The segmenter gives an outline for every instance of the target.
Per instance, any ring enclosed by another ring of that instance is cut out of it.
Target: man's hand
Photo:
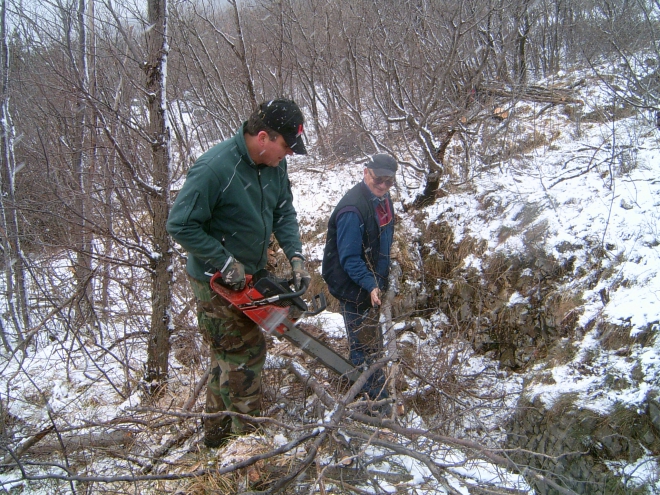
[[[291,264],[293,275],[294,286],[296,291],[300,290],[303,285],[307,287],[311,281],[311,277],[309,273],[304,266],[304,261],[300,258],[295,257],[291,259]]]
[[[379,307],[381,304],[380,295],[381,291],[378,287],[372,290],[370,294],[371,298],[371,303],[373,307]]]
[[[239,291],[245,288],[246,283],[244,266],[238,261],[233,259],[221,272],[223,285],[224,284],[232,290]]]

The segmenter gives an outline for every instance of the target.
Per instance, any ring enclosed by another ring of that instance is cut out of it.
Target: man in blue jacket
[[[375,154],[364,168],[364,179],[347,192],[337,205],[330,217],[322,267],[322,274],[331,294],[339,300],[348,336],[351,362],[356,366],[370,365],[382,354],[383,338],[379,324],[379,308],[381,304],[381,295],[387,288],[394,229],[394,211],[389,191],[395,181],[398,162],[388,154]],[[364,391],[373,401],[389,397],[385,384],[385,376],[381,368],[372,375],[365,386]],[[391,410],[389,404],[385,404],[379,412],[386,414]]]
[[[307,153],[302,139],[304,118],[299,108],[292,100],[276,99],[260,105],[233,137],[216,145],[199,157],[191,168],[170,212],[167,224],[168,233],[188,252],[186,268],[197,304],[197,314],[200,330],[211,351],[211,373],[207,388],[206,413],[230,411],[259,417],[262,397],[261,375],[266,356],[266,340],[257,325],[211,290],[209,280],[216,271],[221,271],[223,283],[233,290],[242,290],[246,284],[245,274],[253,274],[266,266],[269,239],[273,233],[290,262],[297,288],[310,276],[305,269],[298,224],[287,169],[286,155]],[[252,430],[252,425],[240,418],[225,416],[204,419],[204,443],[212,449],[223,445],[230,433],[240,434]]]

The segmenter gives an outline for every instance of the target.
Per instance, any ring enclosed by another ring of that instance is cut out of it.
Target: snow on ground
[[[426,223],[443,219],[451,224],[457,240],[466,235],[487,240],[489,253],[499,251],[514,252],[525,249],[519,219],[531,209],[535,214],[533,221],[547,223],[547,235],[538,242],[557,259],[576,255],[576,273],[600,246],[604,248],[603,263],[610,273],[584,292],[584,311],[580,321],[583,326],[599,315],[619,324],[626,323],[633,335],[649,329],[657,333],[660,319],[660,178],[660,133],[652,127],[632,118],[610,123],[583,122],[579,129],[556,108],[543,114],[543,118],[534,122],[540,132],[560,136],[497,167],[476,172],[468,188],[460,188],[426,208]],[[32,424],[47,423],[49,411],[66,417],[70,425],[120,416],[123,409],[138,405],[135,390],[112,390],[102,376],[103,372],[122,383],[121,367],[110,353],[96,350],[71,361],[55,347],[42,346],[22,362],[15,360],[3,364],[0,386],[11,398],[8,411]],[[604,372],[585,375],[574,365],[584,354],[598,349],[598,343],[592,330],[573,343],[577,353],[573,361],[550,370],[556,384],[539,383],[527,392],[550,404],[564,392],[578,392],[580,405],[603,412],[616,403],[640,405],[652,387],[657,386],[660,373],[660,344],[633,348],[628,358],[611,351],[597,350],[593,369],[614,370],[622,376],[630,375],[633,361],[641,363],[644,379],[637,387],[610,392],[603,386]],[[290,158],[290,176],[303,233],[316,236],[303,247],[309,260],[321,261],[327,218],[343,194],[361,178],[365,157],[347,163],[324,163],[313,156]],[[464,460],[459,453],[448,450],[439,462],[458,463],[452,470],[460,479],[479,480],[526,490],[524,481],[484,463],[461,464]],[[491,382],[483,386],[501,389],[506,400],[500,411],[511,411],[522,388],[522,376],[493,371]],[[393,191],[400,220],[399,226],[411,240],[419,227],[401,210],[401,201],[410,201],[420,190],[400,185]],[[612,464],[611,469],[648,480],[656,467],[654,458],[644,458],[628,464]],[[326,311],[311,320],[333,338],[344,337],[342,316]],[[432,476],[424,465],[407,458],[401,461],[412,475],[416,493],[425,493],[421,486]],[[496,437],[503,414],[475,415],[474,430],[491,431]],[[467,351],[461,353],[465,370],[483,371],[494,364]],[[607,100],[608,95],[594,83],[585,96],[585,114],[593,104]],[[421,322],[432,335],[434,326],[444,321],[442,313]],[[172,367],[183,386],[195,386],[180,366]],[[136,350],[130,354],[130,363],[139,371],[144,354]],[[420,350],[427,344],[409,333],[401,337]],[[512,114],[539,111],[519,104]],[[453,488],[460,493],[468,493],[465,485],[456,480]],[[525,303],[523,297],[512,295],[509,305]],[[504,227],[512,232],[504,241],[499,235]],[[0,480],[6,484],[16,475],[2,474]],[[566,292],[581,287],[579,279]],[[405,420],[414,425],[418,419],[411,416]],[[478,267],[478,258],[466,261]],[[405,182],[422,186],[421,180]],[[437,486],[427,493],[439,493]],[[31,384],[24,379],[32,376]]]
[[[538,242],[548,254],[559,260],[575,255],[575,281],[565,287],[567,294],[574,290],[583,291],[583,312],[579,324],[584,327],[596,317],[629,326],[631,336],[650,330],[655,336],[660,326],[660,131],[638,117],[622,119],[613,123],[583,122],[578,125],[567,118],[559,107],[544,113],[543,117],[532,122],[538,132],[553,136],[552,140],[490,170],[475,173],[470,188],[450,194],[426,209],[426,222],[449,221],[457,241],[464,236],[486,239],[489,254],[500,250],[513,253],[527,249],[520,218],[532,210],[534,224],[547,224],[546,234]],[[528,390],[527,394],[540,397],[549,407],[562,393],[578,393],[578,405],[603,413],[617,404],[641,406],[652,388],[657,387],[660,368],[660,342],[650,347],[633,346],[628,356],[598,349],[592,362],[594,373],[583,374],[575,364],[598,345],[593,329],[574,342],[576,355],[572,362],[551,369],[555,384],[540,383]],[[306,173],[304,164],[294,169],[292,178],[297,210],[311,225],[326,218],[345,191],[360,178],[364,161],[324,168],[322,177]],[[401,221],[398,228],[406,231],[405,238],[415,238],[417,226],[400,208],[400,200],[410,201],[420,189],[402,189],[401,180],[393,194]],[[614,391],[604,385],[607,373],[629,378],[636,363],[641,363],[644,379],[630,387]],[[587,114],[604,102],[611,102],[611,97],[604,87],[593,82],[585,92],[583,113]],[[586,282],[593,269],[594,256],[600,256],[603,274],[592,287]],[[319,244],[305,246],[312,259],[321,260],[323,235],[318,235]],[[512,113],[531,115],[539,110],[519,103]],[[332,334],[341,333],[342,324],[340,320],[332,323]],[[520,390],[514,376],[499,379]],[[503,241],[498,234],[506,227],[513,233]],[[509,305],[524,303],[524,299],[513,295]],[[636,461],[647,468],[649,459]],[[490,206],[484,209],[486,196]],[[579,276],[581,267],[587,274]]]

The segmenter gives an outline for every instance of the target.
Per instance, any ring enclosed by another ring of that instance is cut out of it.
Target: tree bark
[[[81,297],[77,306],[78,325],[83,326],[89,319],[93,311],[93,287],[91,278],[92,272],[92,241],[87,224],[88,205],[90,188],[90,166],[87,153],[85,153],[88,131],[87,127],[88,109],[86,96],[89,92],[89,80],[87,46],[88,35],[87,22],[87,0],[78,0],[77,16],[79,35],[77,50],[77,72],[79,88],[76,99],[77,103],[75,129],[74,169],[77,181],[77,187],[75,205],[79,225],[75,234],[76,263],[74,267],[74,271],[76,282]]]
[[[413,203],[413,208],[421,208],[432,204],[435,200],[440,185],[442,170],[437,170],[432,168],[427,176],[427,181],[423,193],[416,198]],[[450,129],[446,134],[436,152],[438,162],[444,164],[444,159],[446,152],[446,150],[456,130]]]
[[[145,379],[149,393],[161,392],[167,381],[170,343],[171,310],[172,296],[171,241],[166,230],[166,224],[170,206],[170,131],[167,114],[166,75],[168,49],[167,30],[168,0],[148,0],[148,24],[153,27],[147,35],[148,61],[145,67],[147,78],[147,105],[149,111],[154,190],[151,196],[154,251],[151,255],[150,262],[152,285],[152,312]]]
[[[227,0],[232,6],[238,37],[238,47],[236,53],[241,62],[246,80],[247,91],[254,108],[256,108],[258,104],[252,73],[249,62],[243,34],[238,4],[235,0]]]
[[[4,256],[4,266],[6,281],[6,297],[7,303],[18,341],[22,343],[24,330],[29,328],[29,318],[25,277],[25,263],[21,247],[17,214],[15,192],[15,176],[17,172],[14,151],[14,141],[15,133],[9,105],[10,98],[9,89],[9,54],[6,25],[6,1],[2,0],[0,4],[0,31],[1,59],[0,70],[2,71],[0,103],[0,159],[1,163],[0,172],[0,211],[2,247]],[[3,343],[8,346],[7,336],[3,333]]]

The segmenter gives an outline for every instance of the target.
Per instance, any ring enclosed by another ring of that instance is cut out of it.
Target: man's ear
[[[270,138],[268,133],[263,130],[258,132],[257,136],[256,136],[258,144],[262,147],[268,142]]]

